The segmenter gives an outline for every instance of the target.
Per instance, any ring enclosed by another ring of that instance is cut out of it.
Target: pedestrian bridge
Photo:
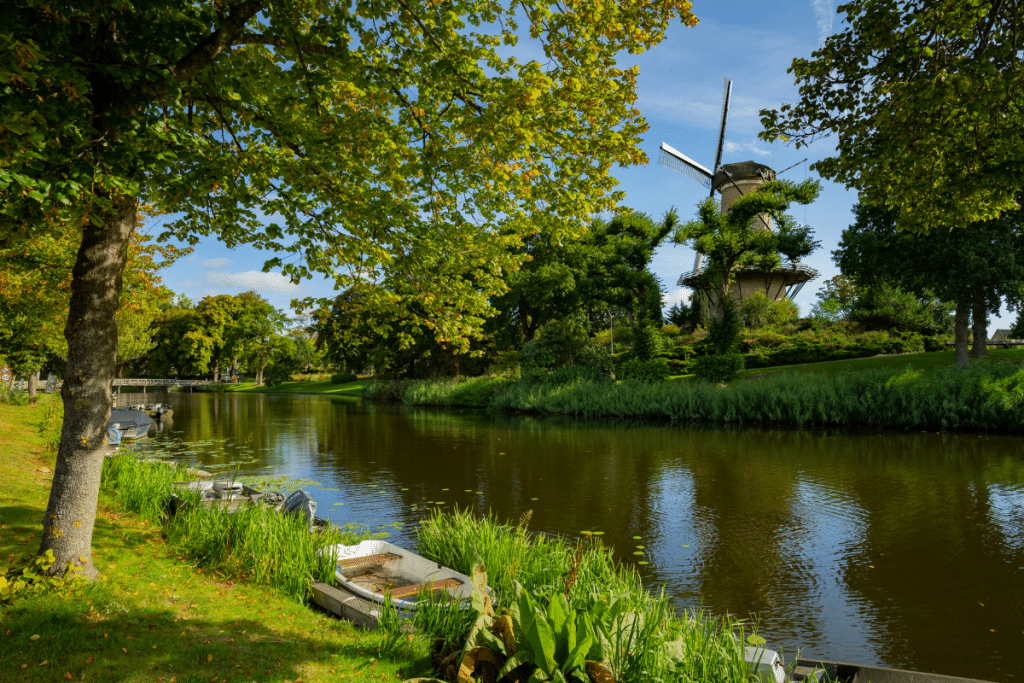
[[[132,386],[145,388],[150,387],[190,387],[214,383],[212,380],[188,380],[153,378],[115,378],[112,382],[112,386],[120,392],[120,387]],[[40,381],[38,386],[41,391],[53,391],[59,389],[63,383],[62,379],[51,382],[47,381]],[[11,386],[15,389],[28,390],[28,380],[13,381]]]

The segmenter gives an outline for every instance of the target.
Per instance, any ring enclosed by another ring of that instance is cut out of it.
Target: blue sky
[[[794,57],[809,57],[827,36],[842,29],[842,17],[835,12],[837,0],[694,0],[694,12],[701,22],[693,29],[675,22],[660,45],[641,55],[621,54],[619,68],[640,65],[637,106],[651,125],[641,145],[649,164],[613,171],[627,197],[623,204],[659,219],[674,205],[683,221],[695,217],[696,207],[708,194],[700,185],[657,164],[659,146],[663,141],[708,167],[713,165],[719,125],[723,75],[734,81],[722,163],[753,160],[781,170],[808,156],[809,160],[781,176],[796,181],[818,176],[807,169],[810,164],[833,153],[833,141],[826,139],[799,150],[780,142],[773,146],[756,139],[761,127],[758,111],[797,101],[798,93],[791,74],[786,73]],[[212,238],[201,241],[194,252],[162,273],[169,288],[196,301],[207,295],[256,290],[277,307],[287,310],[290,299],[312,296],[333,296],[333,286],[325,281],[308,281],[296,286],[279,274],[260,272],[269,254],[245,247],[229,250]],[[823,282],[839,272],[830,259],[844,229],[850,225],[857,193],[822,179],[823,193],[813,205],[792,207],[796,221],[810,225],[823,246],[803,261],[821,274],[805,286],[795,300],[804,315],[808,313]],[[689,291],[675,286],[680,273],[692,269],[694,252],[684,246],[664,245],[656,254],[651,268],[665,283],[669,303],[685,298]],[[521,63],[533,58],[544,61],[543,52],[525,36],[513,50]],[[990,321],[990,330],[1011,325],[1016,316],[1004,309]]]

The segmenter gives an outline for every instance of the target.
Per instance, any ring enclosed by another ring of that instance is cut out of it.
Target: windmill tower
[[[712,199],[717,190],[721,195],[721,211],[726,213],[737,198],[755,190],[764,182],[776,178],[774,170],[767,166],[753,161],[720,164],[733,82],[723,77],[723,99],[720,132],[713,171],[707,168],[663,142],[660,149],[659,164],[688,177],[709,189]],[[752,267],[744,268],[734,273],[734,280],[730,285],[729,296],[740,305],[757,292],[762,292],[771,300],[792,299],[806,283],[817,276],[818,272],[801,264],[789,262],[770,272]],[[707,289],[707,284],[703,282],[703,254],[697,252],[693,270],[680,276],[677,285],[697,289]],[[753,229],[757,230],[772,231],[772,221],[770,215],[762,214],[754,219]]]

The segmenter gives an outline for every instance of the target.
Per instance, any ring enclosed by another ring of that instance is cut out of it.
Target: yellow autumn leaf
[[[213,656],[212,654],[208,654],[207,656],[207,660],[208,662],[212,662],[213,658]]]

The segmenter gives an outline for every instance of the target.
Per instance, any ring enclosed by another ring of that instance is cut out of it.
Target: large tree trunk
[[[107,429],[112,401],[111,382],[116,367],[117,341],[116,312],[120,296],[129,240],[136,221],[136,201],[134,197],[118,197],[112,212],[104,216],[100,226],[84,221],[83,238],[73,270],[69,314],[65,329],[68,351],[65,379],[61,391],[64,408],[64,418],[50,496],[44,519],[40,555],[51,549],[57,559],[49,572],[62,575],[69,565],[91,579],[99,575],[92,562],[91,548]]]
[[[956,308],[954,321],[955,349],[955,364],[960,367],[968,367],[969,363],[968,338],[969,334],[968,322],[970,316],[969,299],[969,295],[963,294],[956,298]]]
[[[29,403],[33,405],[37,403],[37,393],[40,374],[40,369],[37,368],[28,374],[28,383],[27,387],[29,399]]]
[[[987,340],[987,309],[984,288],[978,286],[974,291],[973,297],[972,320],[972,346],[970,354],[971,357],[983,357],[989,355],[985,343]]]

